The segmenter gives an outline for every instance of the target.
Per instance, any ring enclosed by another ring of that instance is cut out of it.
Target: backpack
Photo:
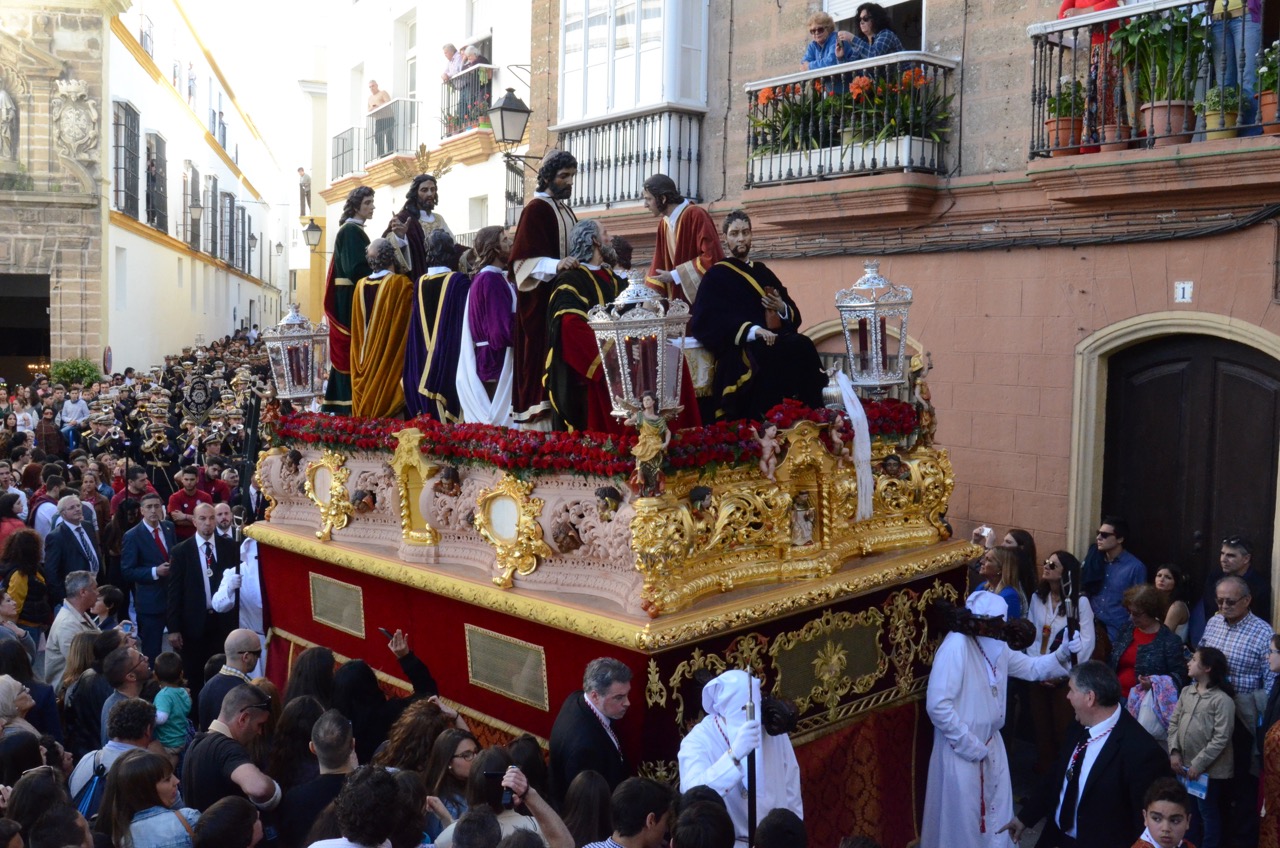
[[[105,785],[107,769],[101,762],[102,752],[98,751],[95,755],[92,776],[73,798],[73,803],[77,809],[89,822],[93,822],[97,815]]]

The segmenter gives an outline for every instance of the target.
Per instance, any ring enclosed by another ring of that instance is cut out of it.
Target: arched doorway
[[[1255,540],[1254,566],[1269,575],[1277,502],[1277,470],[1280,459],[1280,360],[1254,347],[1216,335],[1182,333],[1151,338],[1116,351],[1106,359],[1105,416],[1100,511],[1126,516],[1132,526],[1128,547],[1151,567],[1167,562],[1177,563],[1192,576],[1193,586],[1201,586],[1209,566],[1216,561],[1222,538],[1239,532]]]

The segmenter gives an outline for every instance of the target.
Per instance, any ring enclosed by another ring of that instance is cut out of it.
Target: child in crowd
[[[163,747],[175,766],[191,735],[189,717],[192,707],[192,700],[183,675],[182,658],[176,653],[167,650],[157,657],[154,664],[154,675],[162,685],[154,700],[157,713],[155,738]]]
[[[1201,646],[1188,662],[1189,685],[1182,690],[1170,721],[1168,739],[1171,765],[1175,773],[1194,781],[1205,775],[1209,778],[1206,798],[1197,799],[1203,836],[1202,848],[1220,848],[1222,827],[1220,800],[1224,787],[1233,776],[1232,734],[1235,718],[1234,690],[1227,679],[1228,663],[1223,652],[1215,648]]]
[[[1191,796],[1177,779],[1167,777],[1155,780],[1145,795],[1143,814],[1145,829],[1142,835],[1132,848],[1196,848],[1193,844],[1184,838],[1191,824]]]

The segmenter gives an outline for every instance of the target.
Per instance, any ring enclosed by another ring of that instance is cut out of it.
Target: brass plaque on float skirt
[[[469,682],[473,684],[545,711],[549,711],[545,653],[542,646],[523,641],[492,631],[465,624]]]
[[[343,582],[319,574],[309,573],[312,615],[315,621],[361,638],[365,638],[365,626],[363,608],[363,595],[361,587]]]

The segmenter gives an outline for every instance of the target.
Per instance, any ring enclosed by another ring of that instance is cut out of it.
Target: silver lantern
[[[683,351],[684,331],[690,317],[688,305],[680,300],[668,300],[644,284],[644,274],[634,269],[629,274],[628,285],[611,304],[594,306],[588,313],[587,320],[596,338],[615,416],[625,418],[642,408],[641,398],[647,391],[654,394],[658,411],[670,417],[681,412],[681,383],[684,372]]]
[[[329,372],[329,332],[327,324],[323,322],[316,326],[300,313],[296,303],[291,303],[288,312],[276,326],[264,328],[261,335],[275,382],[277,398],[289,400],[305,408],[312,399],[323,394],[323,383]]]
[[[889,387],[906,384],[910,359],[906,351],[908,316],[912,301],[911,288],[896,285],[879,275],[879,261],[865,262],[865,273],[853,286],[837,292],[835,305],[840,315],[847,350],[849,374],[854,387],[876,396],[884,395]]]

